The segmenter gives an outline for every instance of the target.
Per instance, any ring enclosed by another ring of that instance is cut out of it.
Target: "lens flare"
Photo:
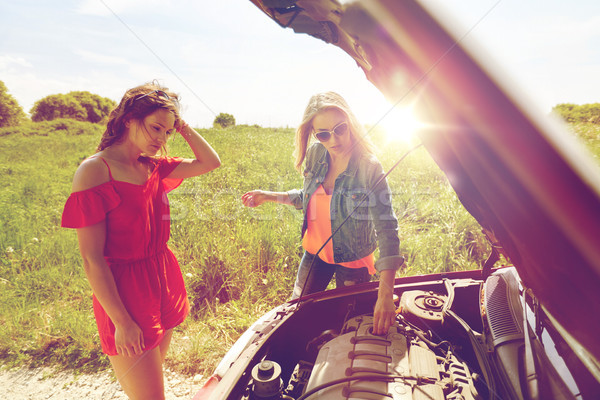
[[[396,141],[402,141],[408,143],[412,143],[416,138],[416,133],[424,126],[416,116],[411,107],[394,107],[382,119],[380,123],[385,132],[387,140],[391,142]]]

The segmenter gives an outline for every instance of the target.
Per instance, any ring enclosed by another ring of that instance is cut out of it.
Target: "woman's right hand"
[[[244,206],[249,207],[256,207],[261,205],[267,201],[267,195],[264,191],[260,190],[254,190],[246,193],[242,195],[241,199]]]
[[[141,355],[145,348],[143,333],[137,324],[132,320],[129,324],[119,326],[115,325],[115,346],[118,354],[123,356],[130,357]]]

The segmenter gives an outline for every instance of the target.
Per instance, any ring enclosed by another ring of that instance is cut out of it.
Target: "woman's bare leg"
[[[164,400],[164,381],[162,365],[161,351],[159,346],[156,347],[137,356],[133,357],[122,356],[118,355],[109,357],[117,378],[121,385],[124,391],[131,400]]]
[[[163,365],[172,337],[172,329],[168,329],[165,334],[158,347],[143,353],[142,355],[134,357],[116,356],[109,356],[112,365],[116,375],[124,391],[130,399],[151,399],[164,400],[164,384]]]
[[[168,351],[172,336],[173,330],[174,329],[171,329],[167,330],[162,340],[161,341],[159,346],[161,355],[161,359],[163,363],[166,357],[167,351]]]

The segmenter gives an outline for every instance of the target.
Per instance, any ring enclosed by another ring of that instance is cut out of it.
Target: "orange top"
[[[330,213],[330,206],[332,195],[328,195],[321,184],[314,193],[309,202],[307,209],[307,228],[304,235],[302,244],[305,250],[312,254],[316,254],[323,244],[331,235],[332,231]],[[349,262],[339,263],[337,264],[350,268],[358,268],[367,267],[370,274],[373,275],[376,271],[374,267],[374,253],[373,253],[359,260]],[[325,262],[331,264],[335,264],[332,241],[330,240],[319,254],[319,258]]]

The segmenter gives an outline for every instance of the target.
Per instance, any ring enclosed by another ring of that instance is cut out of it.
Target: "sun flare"
[[[380,124],[385,132],[387,140],[391,142],[398,141],[402,141],[408,143],[414,141],[417,132],[423,127],[423,123],[417,118],[411,107],[394,107],[381,119]]]

